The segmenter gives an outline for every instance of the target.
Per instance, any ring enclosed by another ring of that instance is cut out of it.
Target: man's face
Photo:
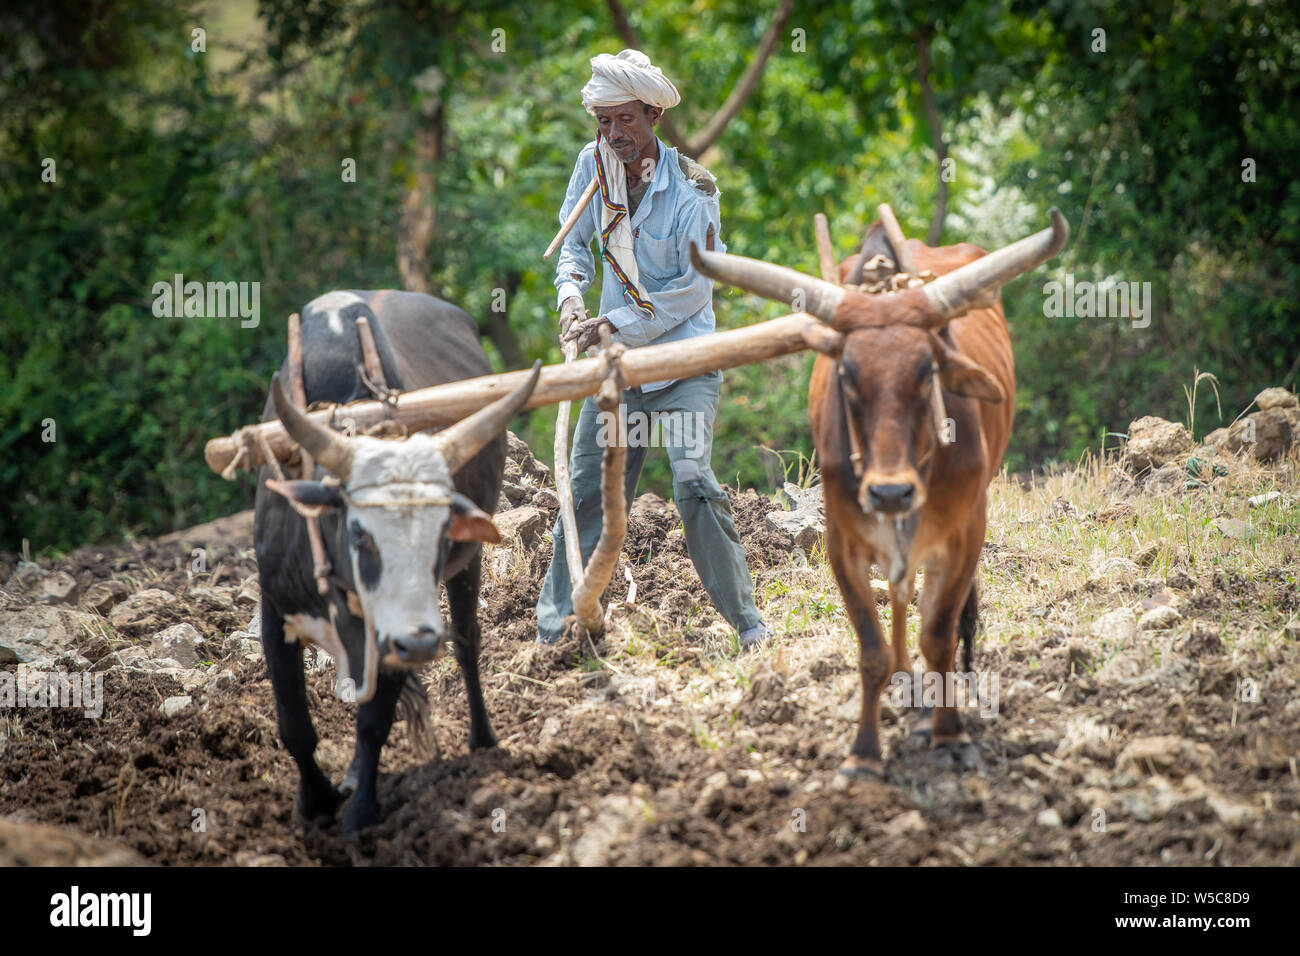
[[[633,100],[610,107],[596,107],[595,113],[600,133],[612,147],[619,160],[625,164],[630,164],[646,153],[654,140],[654,126],[662,112],[662,108],[646,106],[642,101]]]

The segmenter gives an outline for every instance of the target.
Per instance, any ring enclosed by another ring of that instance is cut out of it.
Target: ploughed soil
[[[995,717],[965,717],[983,766],[961,770],[908,739],[916,709],[885,707],[886,780],[845,783],[835,772],[852,742],[860,700],[854,640],[819,548],[807,555],[764,521],[775,501],[751,491],[731,495],[761,607],[780,635],[772,645],[743,654],[702,593],[671,504],[639,499],[624,554],[637,589],[633,603],[620,565],[606,638],[535,646],[533,605],[550,557],[549,533],[530,546],[494,549],[485,575],[482,666],[488,707],[501,746],[470,754],[465,693],[455,661],[443,660],[425,671],[440,756],[422,762],[397,724],[381,763],[381,822],[353,844],[342,840],[339,822],[304,824],[293,815],[297,770],[280,744],[265,663],[242,642],[252,607],[213,599],[213,588],[235,589],[256,575],[248,522],[128,546],[82,548],[57,563],[83,586],[112,579],[174,595],[146,626],[88,633],[79,651],[92,663],[175,622],[189,622],[207,639],[202,666],[234,673],[191,691],[194,704],[173,717],[163,716],[161,701],[186,692],[172,676],[116,667],[106,670],[104,714],[96,720],[64,709],[7,711],[0,746],[0,862],[13,861],[16,842],[3,829],[49,824],[161,865],[878,864],[1289,864],[1300,852],[1299,707],[1294,705],[1300,661],[1295,639],[1250,638],[1231,623],[1237,607],[1263,605],[1297,614],[1296,566],[1271,568],[1244,580],[1203,568],[1075,588],[1046,585],[1056,555],[1007,545],[993,524],[980,575],[1016,575],[1041,582],[1039,603],[1007,609],[987,598],[975,668],[997,676],[1001,695]],[[1110,604],[1161,603],[1173,589],[1183,620],[1155,637],[1144,630],[1118,648],[1065,621],[1086,596],[1109,595]],[[322,766],[338,781],[350,760],[354,709],[333,695],[333,666],[311,664],[308,683]],[[65,862],[65,844],[29,840],[19,857],[28,862]],[[206,548],[208,571],[191,570],[195,543]]]

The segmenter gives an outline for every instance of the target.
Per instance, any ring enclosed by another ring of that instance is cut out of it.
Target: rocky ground
[[[145,543],[80,549],[56,561],[0,560],[0,863],[309,864],[1294,864],[1300,854],[1298,505],[1300,412],[1289,393],[1261,394],[1260,411],[1196,447],[1182,426],[1150,418],[1135,422],[1122,455],[1060,472],[994,482],[982,570],[983,620],[976,660],[988,706],[965,716],[984,766],[961,773],[906,741],[916,710],[900,701],[885,705],[886,781],[845,783],[834,771],[849,748],[860,704],[855,644],[823,554],[817,490],[791,487],[777,498],[730,492],[763,613],[780,634],[769,646],[745,654],[700,592],[673,504],[645,495],[635,503],[604,640],[535,646],[532,606],[551,553],[549,531],[557,505],[546,471],[515,441],[498,523],[508,539],[486,555],[483,668],[488,707],[502,747],[469,755],[464,691],[454,660],[427,669],[440,757],[419,761],[398,726],[382,758],[381,822],[354,846],[341,841],[338,824],[304,827],[292,817],[296,771],[280,744],[255,624],[258,596],[249,513]],[[353,709],[332,695],[332,662],[309,654],[309,689],[324,768],[339,779],[352,752]],[[56,672],[104,677],[100,716],[73,707],[7,706],[5,686],[31,690]]]

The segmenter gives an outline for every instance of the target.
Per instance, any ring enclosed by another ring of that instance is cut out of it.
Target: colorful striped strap
[[[654,306],[649,300],[640,295],[631,279],[617,261],[608,247],[609,237],[628,215],[627,206],[616,203],[611,197],[608,177],[598,146],[594,153],[596,164],[597,177],[599,181],[601,199],[607,209],[613,214],[609,222],[600,232],[601,256],[619,281],[623,298],[628,304],[640,309],[653,319],[655,313]]]

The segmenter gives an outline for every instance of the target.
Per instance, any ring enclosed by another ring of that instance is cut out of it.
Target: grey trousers
[[[570,468],[581,553],[585,564],[594,550],[602,528],[601,469],[604,444],[625,436],[627,444],[625,487],[627,505],[630,510],[652,433],[647,423],[658,420],[674,476],[673,493],[683,524],[688,551],[704,586],[718,611],[739,632],[762,623],[754,599],[752,582],[729,502],[710,467],[713,427],[717,411],[721,372],[715,372],[675,382],[666,388],[646,393],[637,387],[623,392],[624,422],[616,428],[611,415],[603,419],[592,397],[583,402],[573,442]],[[553,530],[554,552],[537,604],[538,634],[549,642],[561,634],[565,617],[572,613],[572,586],[567,565],[562,524],[557,517]]]

